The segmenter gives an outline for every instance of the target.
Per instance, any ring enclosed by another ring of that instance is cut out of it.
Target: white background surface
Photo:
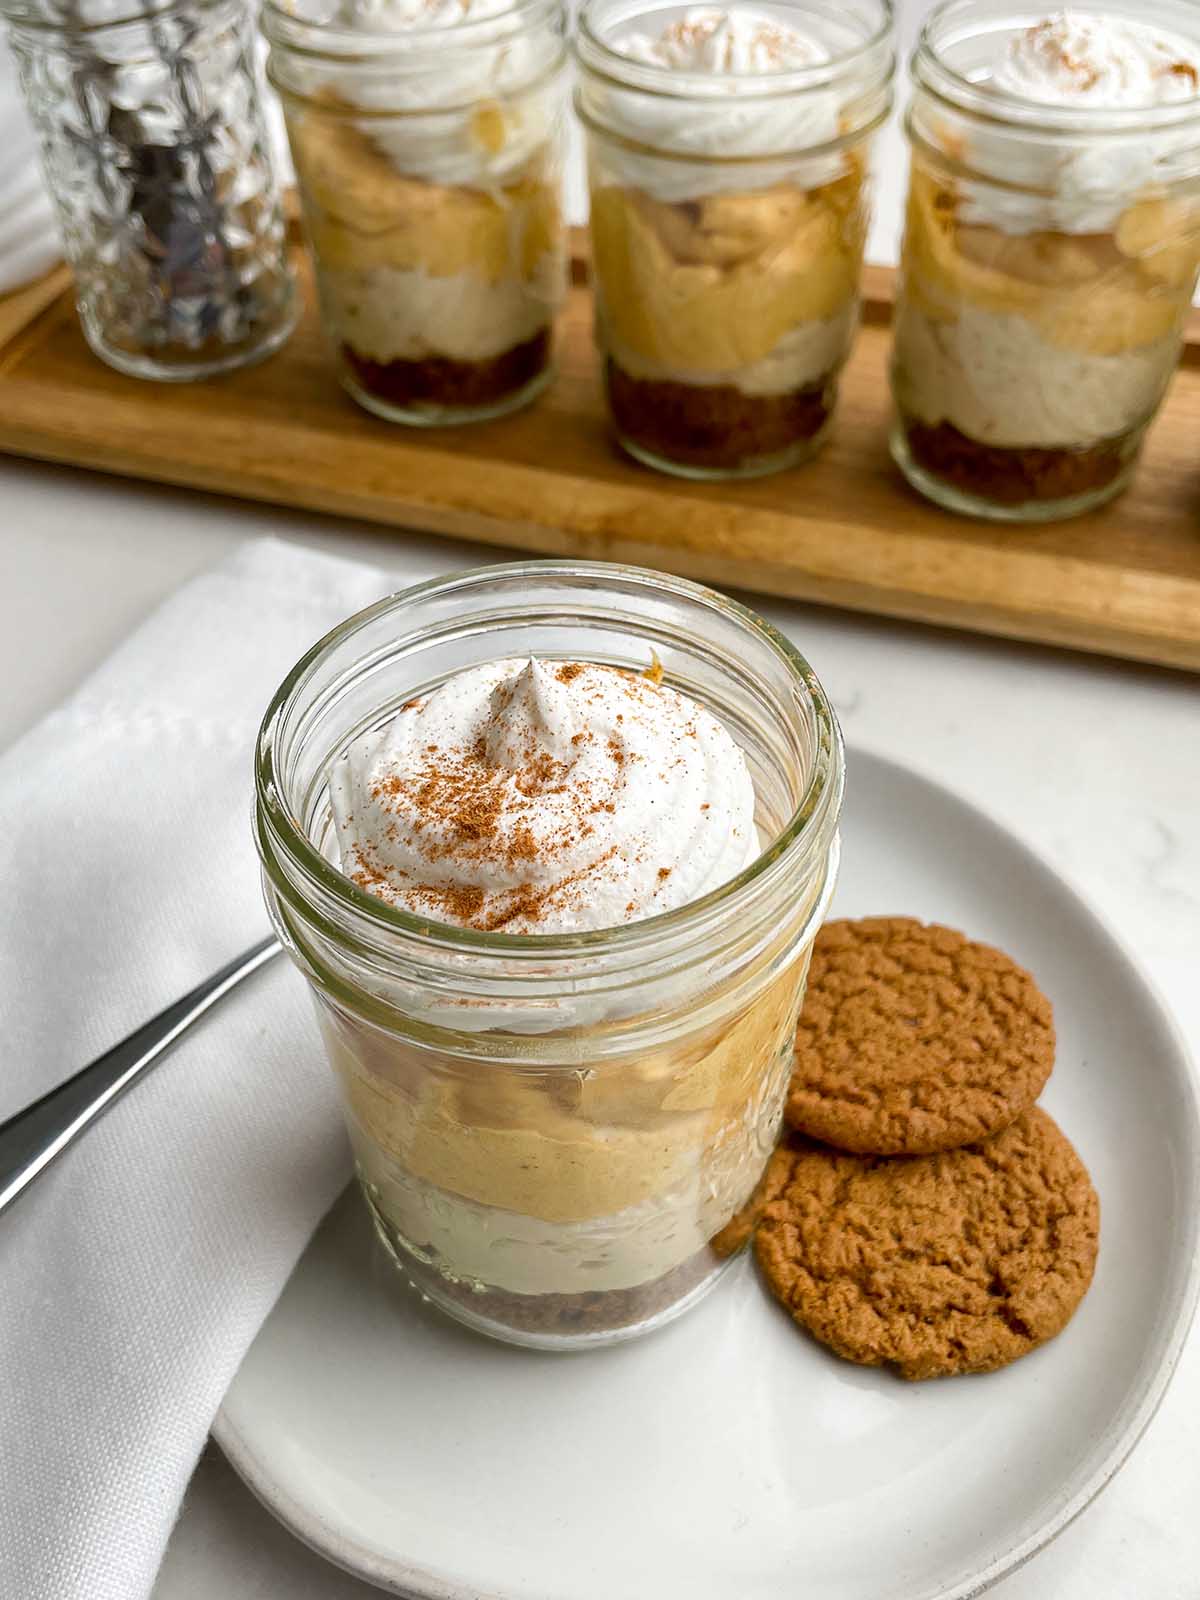
[[[1200,679],[796,605],[759,605],[801,645],[829,688],[850,740],[913,765],[980,804],[1039,849],[1110,921],[1164,993],[1196,1054],[1200,1023]],[[169,590],[244,538],[267,532],[376,562],[395,573],[398,588],[416,568],[461,566],[502,553],[23,463],[0,461],[0,747],[58,701]],[[1200,1600],[1200,1335],[1194,1334],[1171,1393],[1144,1443],[1104,1497],[1048,1551],[993,1593],[1007,1600]],[[214,1449],[199,1469],[156,1589],[155,1600],[364,1600],[376,1591],[330,1568],[291,1539],[249,1496]],[[883,174],[877,253],[887,252],[901,206],[900,158],[895,133]],[[614,1596],[612,1600],[677,1600],[666,1596]]]

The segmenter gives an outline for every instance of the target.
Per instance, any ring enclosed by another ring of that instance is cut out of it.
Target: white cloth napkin
[[[350,1174],[339,1112],[301,976],[281,957],[208,1015],[145,1080],[0,1219],[0,1594],[7,1600],[139,1600],[149,1594],[181,1498],[224,1392],[317,1222]],[[0,990],[4,1017],[1,1120],[119,1039],[268,930],[250,828],[252,745],[268,697],[300,654],[337,621],[388,590],[381,572],[267,540],[252,544],[172,597],[71,699],[0,758]]]

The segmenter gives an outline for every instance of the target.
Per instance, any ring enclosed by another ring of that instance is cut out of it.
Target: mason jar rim
[[[479,105],[479,96],[470,99],[417,106],[365,106],[348,101],[319,100],[320,114],[323,121],[373,127],[377,124],[429,123],[433,120],[461,116]],[[395,60],[383,55],[339,56],[282,43],[272,36],[264,70],[267,82],[285,104],[309,105],[314,103],[313,92],[306,93],[289,82],[277,64],[285,53],[309,60],[336,60],[351,67],[369,62],[394,70]],[[505,100],[515,103],[534,97],[564,74],[567,61],[566,42],[560,39],[558,48],[539,73],[505,92]],[[422,58],[413,58],[414,70],[422,70]]]
[[[1187,98],[1167,104],[1141,107],[1054,106],[969,77],[944,55],[951,46],[987,31],[977,0],[941,0],[926,16],[910,59],[910,72],[915,86],[952,109],[983,121],[1018,128],[1031,134],[1085,135],[1090,139],[1174,127],[1200,121],[1200,86]],[[1108,0],[1105,14],[1135,21],[1142,20],[1131,4]],[[1012,23],[1035,22],[1044,11],[1027,11],[1014,3]],[[1200,55],[1200,8],[1189,4],[1189,13],[1199,29],[1194,42]]]
[[[715,77],[711,74],[684,71],[636,61],[613,47],[599,34],[594,17],[609,0],[587,0],[578,16],[574,46],[575,57],[587,71],[619,88],[629,88],[668,99],[691,99],[699,96],[716,97],[734,84],[756,86],[753,92],[738,94],[739,103],[777,98],[781,95],[828,88],[839,83],[891,40],[894,23],[894,0],[869,0],[879,14],[874,30],[850,48],[834,54],[824,62],[782,72],[734,72]],[[882,82],[891,76],[895,54],[889,49],[876,77]],[[670,8],[647,5],[645,10]]]
[[[435,51],[451,46],[469,48],[510,38],[562,15],[561,0],[517,0],[506,12],[473,21],[440,22],[399,31],[328,25],[298,17],[289,7],[288,0],[263,0],[260,16],[262,32],[272,46],[282,46],[295,53],[317,57],[374,59]]]
[[[507,959],[528,957],[542,962],[611,950],[626,954],[705,923],[713,912],[742,901],[780,860],[822,835],[831,817],[836,825],[844,786],[844,757],[840,730],[834,710],[809,663],[781,632],[748,607],[709,587],[651,569],[596,561],[537,561],[487,564],[429,580],[380,599],[331,629],[300,658],[271,698],[257,735],[255,760],[256,840],[265,871],[278,884],[272,846],[278,847],[303,880],[382,935],[401,935],[431,949]],[[676,909],[623,925],[568,933],[516,934],[457,927],[394,907],[363,890],[322,854],[284,802],[276,776],[274,736],[280,720],[325,653],[387,613],[419,598],[497,578],[573,576],[581,574],[611,575],[657,587],[724,612],[757,634],[777,658],[814,711],[818,726],[817,752],[806,789],[787,822],[744,870],[707,894]],[[827,745],[830,758],[822,762],[820,752]]]
[[[625,149],[652,156],[656,161],[674,162],[687,166],[717,167],[748,171],[764,168],[773,170],[788,162],[814,162],[859,145],[879,129],[890,117],[894,103],[890,92],[868,119],[822,143],[749,154],[726,154],[675,149],[648,143],[599,119],[584,102],[583,95],[577,85],[574,98],[576,118],[589,133],[620,145]],[[739,96],[738,104],[753,104],[760,96]]]
[[[30,10],[13,6],[10,0],[0,0],[0,18],[13,33],[33,35],[59,35],[65,38],[93,38],[109,31],[149,27],[191,9],[206,13],[236,8],[237,0],[147,0],[135,9],[121,12],[116,15],[80,22],[71,21],[60,17],[40,16]]]

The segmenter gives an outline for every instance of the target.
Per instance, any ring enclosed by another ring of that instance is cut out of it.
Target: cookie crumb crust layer
[[[916,465],[959,492],[1006,507],[1071,500],[1112,485],[1126,467],[1129,453],[1124,440],[1112,440],[1081,448],[1002,447],[979,443],[947,421],[933,425],[907,419],[903,425],[909,452]]]
[[[700,385],[632,376],[610,357],[605,364],[606,385],[613,421],[620,439],[651,456],[695,470],[738,472],[782,456],[817,439],[828,422],[834,406],[835,386],[832,376],[781,394],[747,394],[732,384]]]
[[[490,360],[464,361],[440,356],[379,362],[360,354],[347,344],[342,346],[342,355],[353,377],[365,392],[388,406],[398,409],[427,407],[448,411],[472,411],[502,402],[508,396],[517,394],[548,368],[551,357],[552,335],[548,327]]]

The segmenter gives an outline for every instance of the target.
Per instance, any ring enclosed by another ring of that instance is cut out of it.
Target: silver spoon
[[[4,1211],[77,1138],[102,1116],[181,1036],[202,1015],[243,980],[281,952],[280,942],[272,936],[253,946],[75,1074],[0,1125],[0,1212]]]

